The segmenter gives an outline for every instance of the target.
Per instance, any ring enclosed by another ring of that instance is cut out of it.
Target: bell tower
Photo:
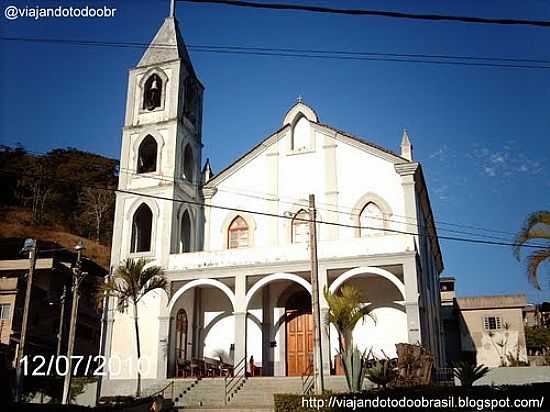
[[[202,241],[201,219],[202,210],[191,203],[200,201],[202,143],[201,143],[203,87],[194,70],[176,19],[174,0],[170,1],[170,12],[136,66],[129,71],[128,89],[121,152],[119,189],[133,193],[117,193],[111,263],[116,266],[120,261],[129,257],[149,257],[165,268],[170,253],[181,253],[200,250]],[[177,202],[158,198],[182,200]]]

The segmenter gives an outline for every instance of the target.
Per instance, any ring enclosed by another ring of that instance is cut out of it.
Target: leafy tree
[[[151,292],[158,289],[166,291],[167,282],[159,266],[149,265],[150,261],[144,258],[138,259],[128,259],[120,263],[111,279],[101,285],[98,289],[97,298],[99,302],[105,296],[116,298],[117,310],[122,313],[126,312],[130,304],[133,308],[134,322],[136,340],[137,359],[139,363],[141,355],[138,315],[138,304],[142,298]],[[138,398],[141,394],[141,375],[138,367],[137,370],[137,380],[136,395]]]
[[[526,344],[527,348],[531,348],[546,351],[550,351],[550,329],[546,328],[538,327],[525,327]]]
[[[515,239],[514,254],[517,259],[520,260],[520,254],[522,245],[531,240],[536,239],[550,241],[550,211],[542,210],[530,214],[527,218]],[[536,250],[527,257],[527,275],[530,282],[537,289],[541,289],[538,276],[538,269],[544,261],[550,260],[550,246]]]
[[[0,168],[2,172],[2,190],[0,190],[0,206],[28,208],[32,213],[32,224],[58,224],[66,230],[79,235],[109,242],[111,238],[112,225],[114,210],[114,192],[95,189],[89,186],[116,189],[118,170],[118,162],[99,155],[78,150],[74,148],[54,149],[44,155],[36,155],[28,152],[21,146],[12,147],[0,145]]]

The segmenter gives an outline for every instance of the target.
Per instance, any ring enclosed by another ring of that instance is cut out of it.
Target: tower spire
[[[401,156],[405,158],[410,161],[412,161],[413,157],[412,150],[412,145],[409,138],[408,134],[407,129],[403,129],[403,131],[401,143]]]
[[[170,6],[169,17],[175,17],[175,12],[176,0],[170,0]]]

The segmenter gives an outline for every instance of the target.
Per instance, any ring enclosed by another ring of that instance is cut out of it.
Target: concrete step
[[[232,411],[272,411],[274,403],[274,393],[292,393],[301,394],[303,390],[301,377],[250,377],[234,392],[232,398],[225,404],[225,382],[223,378],[205,378],[200,380],[190,379],[176,379],[174,389],[174,406],[179,409],[203,411],[217,411],[223,410]],[[335,392],[347,391],[345,377],[341,376],[325,377],[325,387]]]

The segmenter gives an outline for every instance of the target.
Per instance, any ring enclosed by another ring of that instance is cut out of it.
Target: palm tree
[[[138,363],[141,356],[140,340],[138,318],[138,304],[141,299],[150,292],[157,289],[166,290],[167,282],[159,266],[149,265],[149,260],[142,258],[137,259],[125,259],[116,269],[113,276],[106,282],[100,286],[98,293],[98,298],[102,298],[105,296],[117,297],[117,310],[122,313],[126,312],[129,305],[132,304],[134,311],[134,322],[136,338],[137,357]],[[137,380],[136,397],[141,396],[141,379],[140,368],[137,367]]]
[[[324,290],[324,296],[329,308],[325,321],[328,327],[331,323],[336,328],[339,339],[339,350],[349,390],[353,392],[361,391],[366,369],[366,361],[365,352],[361,353],[357,347],[353,342],[353,331],[358,322],[364,318],[364,316],[369,316],[374,319],[372,315],[368,313],[368,307],[363,306],[360,292],[353,286],[344,285],[340,289],[339,294],[330,293],[326,286]]]
[[[550,211],[541,210],[530,214],[527,218],[523,226],[515,238],[514,253],[515,257],[520,261],[520,254],[522,246],[528,241],[535,239],[550,240]],[[530,283],[536,288],[541,290],[537,273],[537,271],[542,262],[550,258],[550,247],[547,246],[540,249],[536,249],[527,259],[527,273]]]

